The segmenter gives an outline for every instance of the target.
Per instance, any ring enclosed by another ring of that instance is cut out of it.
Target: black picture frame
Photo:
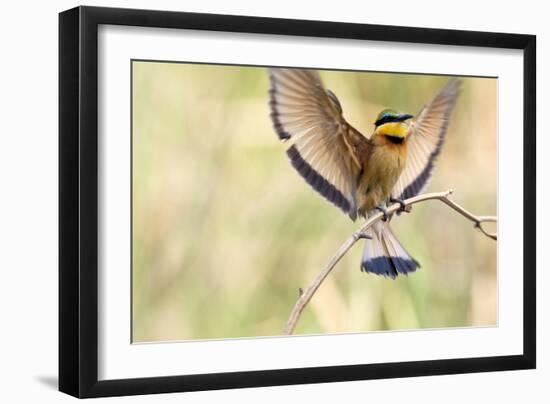
[[[59,14],[59,390],[77,397],[95,397],[314,383],[494,371],[536,368],[536,211],[535,207],[536,183],[535,153],[536,141],[536,36],[528,35],[417,28],[315,21],[112,8],[78,7]],[[518,49],[523,51],[524,68],[523,89],[524,205],[531,207],[523,210],[523,353],[519,355],[472,358],[255,371],[98,381],[98,64],[98,28],[99,24],[186,29],[380,41]]]

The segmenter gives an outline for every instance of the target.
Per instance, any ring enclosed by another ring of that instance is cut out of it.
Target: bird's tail
[[[367,239],[363,254],[361,266],[362,271],[395,278],[398,274],[407,274],[416,270],[420,265],[404,248],[393,233],[387,222],[378,222],[371,227],[369,235],[373,239]]]

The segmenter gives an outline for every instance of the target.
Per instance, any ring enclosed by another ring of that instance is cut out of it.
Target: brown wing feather
[[[430,103],[419,113],[417,118],[411,125],[408,136],[408,149],[406,166],[393,189],[391,196],[402,199],[407,199],[420,193],[427,187],[433,171],[435,161],[439,155],[443,146],[449,123],[450,116],[460,93],[461,82],[457,79],[451,79]]]
[[[270,115],[276,132],[281,140],[292,140],[292,145],[288,148],[287,153],[292,165],[311,187],[355,220],[357,212],[356,195],[357,180],[361,169],[360,160],[356,153],[368,147],[370,141],[349,126],[343,117],[340,103],[332,92],[325,90],[319,75],[316,71],[301,69],[270,69]]]

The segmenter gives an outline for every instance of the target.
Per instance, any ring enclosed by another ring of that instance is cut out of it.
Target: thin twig
[[[367,219],[358,230],[353,233],[341,246],[327,264],[306,289],[300,289],[300,295],[290,315],[283,332],[287,335],[292,334],[300,317],[302,312],[320,286],[335,266],[353,245],[360,239],[365,238],[369,238],[365,232],[373,225],[383,218],[383,212],[378,212]],[[485,236],[495,240],[497,239],[496,233],[492,233],[487,231],[482,227],[484,222],[497,222],[496,216],[478,216],[473,214],[450,199],[449,196],[453,191],[449,190],[444,192],[422,194],[408,199],[404,201],[406,208],[420,202],[430,200],[438,200],[444,203],[474,223],[475,227],[479,229]],[[388,214],[397,212],[401,207],[400,203],[395,203],[386,208]]]

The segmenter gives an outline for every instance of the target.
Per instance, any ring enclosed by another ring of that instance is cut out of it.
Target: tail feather
[[[395,236],[387,223],[379,222],[372,227],[370,233],[371,239],[366,240],[361,267],[362,271],[394,278],[401,274],[407,274],[416,270],[420,265],[404,248]]]

